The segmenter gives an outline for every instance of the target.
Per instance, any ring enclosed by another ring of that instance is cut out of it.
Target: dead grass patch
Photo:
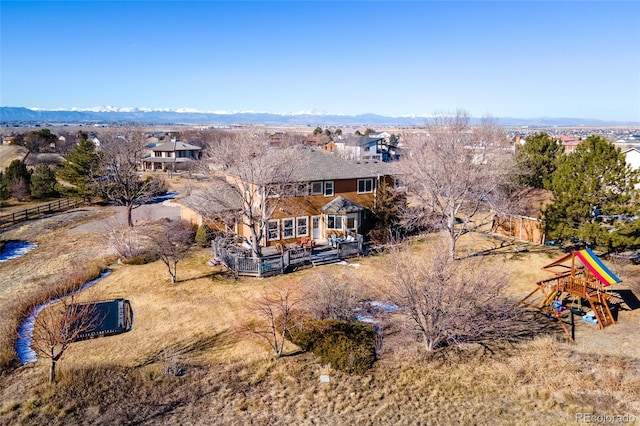
[[[134,312],[134,329],[126,334],[81,342],[73,345],[60,365],[58,385],[46,384],[46,365],[22,368],[0,379],[0,423],[46,424],[270,424],[564,424],[574,421],[575,412],[619,414],[640,412],[640,357],[637,351],[637,311],[620,312],[620,324],[598,332],[588,324],[580,324],[576,345],[569,345],[563,338],[541,337],[525,342],[486,349],[477,345],[425,355],[420,344],[395,331],[393,322],[384,326],[389,331],[380,360],[371,372],[358,376],[343,374],[320,364],[310,353],[275,360],[261,340],[237,333],[236,326],[245,312],[246,301],[274,283],[302,288],[313,279],[318,268],[310,268],[287,275],[265,279],[229,279],[223,268],[205,266],[211,251],[195,248],[188,259],[179,264],[177,284],[172,285],[160,262],[136,266],[120,265],[94,288],[93,299],[124,297],[131,301]],[[498,262],[512,272],[511,295],[516,299],[545,277],[538,269],[558,256],[550,250],[517,253],[501,246],[486,258],[486,262]],[[350,260],[360,267],[336,265],[322,267],[323,274],[351,274],[376,297],[384,297],[384,285],[378,269],[382,255]],[[481,249],[500,244],[479,236],[478,244],[464,238],[462,244]],[[329,374],[330,383],[320,383],[320,374]],[[175,376],[175,365],[185,370],[185,375]],[[412,246],[418,253],[426,240]],[[635,268],[623,273],[633,276]]]

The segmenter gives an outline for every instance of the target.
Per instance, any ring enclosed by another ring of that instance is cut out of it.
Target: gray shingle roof
[[[169,152],[174,151],[195,150],[199,150],[203,149],[194,145],[184,143],[179,141],[175,142],[166,142],[160,145],[151,148],[152,151],[160,151]]]
[[[376,160],[343,160],[332,155],[316,151],[306,151],[301,160],[301,167],[297,168],[295,175],[292,179],[299,182],[312,181],[365,178],[400,174],[397,165]]]
[[[201,214],[216,214],[239,211],[243,205],[243,201],[239,194],[235,191],[230,189],[229,185],[223,182],[213,181],[204,189],[197,190],[191,195],[178,200],[178,203],[190,208],[195,211]]]

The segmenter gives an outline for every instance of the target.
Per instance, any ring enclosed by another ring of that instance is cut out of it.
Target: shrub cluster
[[[154,262],[159,259],[156,254],[149,252],[144,252],[139,255],[127,258],[122,260],[122,263],[126,265],[141,265]]]
[[[214,233],[208,225],[202,223],[197,229],[195,236],[195,241],[200,247],[205,248],[209,247],[214,237]]]
[[[308,318],[301,321],[298,325],[289,330],[289,340],[303,349],[314,353],[323,364],[329,363],[332,368],[350,373],[362,374],[372,367],[376,359],[376,331],[372,325],[360,322],[328,319],[324,320],[317,320]]]

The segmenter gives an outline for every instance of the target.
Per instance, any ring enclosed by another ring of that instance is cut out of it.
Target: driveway
[[[139,221],[165,218],[174,219],[180,219],[181,215],[180,207],[173,200],[168,200],[158,203],[145,204],[133,210],[132,217],[134,224]],[[122,206],[107,207],[115,213],[107,218],[86,223],[71,229],[68,232],[72,234],[77,233],[99,233],[113,229],[115,227],[126,223],[126,208]]]

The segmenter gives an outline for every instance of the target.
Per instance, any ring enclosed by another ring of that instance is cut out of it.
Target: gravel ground
[[[109,217],[84,223],[70,229],[69,234],[88,233],[102,233],[111,229],[115,226],[126,223],[126,208],[119,206],[113,206],[105,208],[107,211],[111,212]],[[181,218],[180,209],[175,202],[169,200],[161,203],[151,204],[141,206],[133,210],[132,217],[134,222],[164,218],[177,219]]]

